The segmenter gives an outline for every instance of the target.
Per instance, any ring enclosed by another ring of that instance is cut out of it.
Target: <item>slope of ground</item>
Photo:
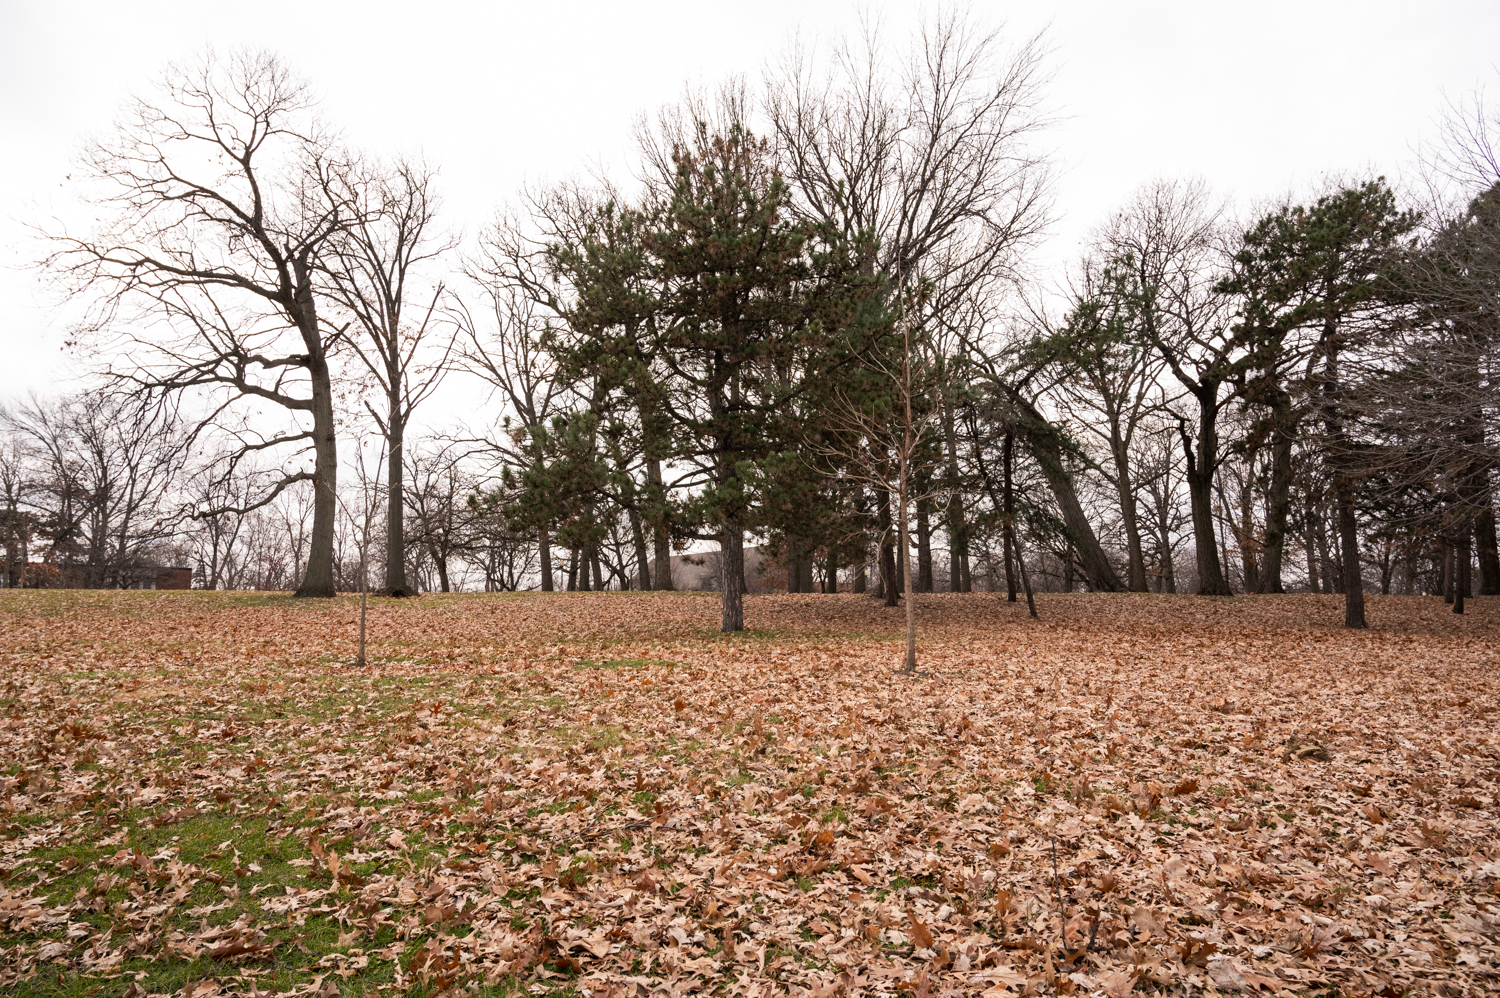
[[[1343,632],[1338,597],[1042,596],[1039,622],[994,595],[920,597],[923,675],[898,677],[902,614],[857,595],[751,597],[746,635],[716,635],[717,597],[692,594],[453,595],[371,603],[369,668],[351,669],[359,603],[249,594],[10,592],[0,598],[0,988],[10,995],[283,994],[816,994],[1199,993],[1480,995],[1500,990],[1500,847],[1497,820],[1500,600],[1478,599],[1461,618],[1433,599],[1373,598],[1370,632]]]

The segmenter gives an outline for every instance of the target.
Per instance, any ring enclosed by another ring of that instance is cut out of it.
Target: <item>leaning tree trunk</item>
[[[1096,591],[1118,592],[1124,588],[1103,550],[1078,498],[1072,479],[1063,462],[1061,437],[1057,429],[1043,417],[1037,409],[1017,392],[1008,391],[1010,401],[1020,412],[1022,419],[1020,430],[1024,433],[1027,444],[1057,501],[1070,539],[1077,548],[1090,588]]]
[[[332,597],[336,594],[334,574],[334,539],[336,523],[337,469],[336,435],[330,374],[326,359],[320,351],[312,355],[308,367],[311,380],[314,454],[315,458],[313,519],[307,567],[302,582],[295,595],[299,597]]]

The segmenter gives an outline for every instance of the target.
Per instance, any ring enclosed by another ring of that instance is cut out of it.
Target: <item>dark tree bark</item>
[[[738,632],[744,629],[743,597],[744,593],[744,565],[743,532],[737,520],[726,519],[721,541],[722,611],[721,632]]]
[[[1291,504],[1292,462],[1293,435],[1283,429],[1287,414],[1273,408],[1273,424],[1271,444],[1271,466],[1266,498],[1266,523],[1259,591],[1264,593],[1281,594],[1285,592],[1282,576],[1282,569]],[[1289,398],[1285,407],[1290,408]]]
[[[895,544],[892,536],[893,526],[890,491],[881,489],[877,497],[878,526],[880,539],[879,560],[881,592],[886,606],[894,607],[899,605],[899,588],[896,581],[897,569],[895,557]]]
[[[1230,590],[1220,566],[1220,556],[1214,524],[1212,497],[1213,481],[1218,459],[1217,417],[1218,413],[1217,387],[1211,391],[1198,393],[1199,409],[1199,426],[1195,441],[1188,433],[1185,421],[1180,420],[1178,425],[1187,465],[1185,478],[1188,484],[1191,516],[1194,533],[1200,595],[1231,595]]]
[[[538,543],[541,577],[541,592],[554,592],[554,574],[553,570],[551,540],[548,530],[544,527],[539,530]]]
[[[1006,433],[1004,440],[1002,456],[1003,492],[1003,525],[1002,532],[1008,602],[1017,602],[1017,583],[1014,563],[1016,559],[1014,536],[1014,504],[1013,465],[1014,433]]]
[[[1497,544],[1495,511],[1492,502],[1479,511],[1475,519],[1475,538],[1480,570],[1480,584],[1479,595],[1487,596],[1500,595],[1500,549]]]

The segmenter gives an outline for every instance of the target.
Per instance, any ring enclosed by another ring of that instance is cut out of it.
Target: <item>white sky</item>
[[[625,163],[634,116],[677,98],[688,80],[711,83],[732,72],[757,75],[795,33],[825,39],[854,27],[860,7],[842,0],[761,0],[745,4],[669,2],[272,2],[245,3],[0,0],[0,376],[0,400],[57,385],[78,367],[61,352],[63,322],[22,266],[35,252],[19,223],[45,218],[83,138],[107,124],[126,95],[143,90],[165,61],[190,58],[207,45],[265,47],[279,52],[325,96],[325,111],[353,144],[376,151],[419,151],[441,166],[448,224],[471,234],[524,183],[581,173],[589,162]],[[1143,182],[1160,175],[1201,175],[1219,192],[1242,203],[1313,184],[1327,171],[1378,171],[1396,177],[1410,168],[1416,143],[1430,140],[1444,103],[1488,82],[1500,92],[1500,3],[1496,2],[974,3],[975,16],[1008,23],[1017,36],[1047,27],[1055,78],[1050,97],[1063,120],[1049,135],[1061,169],[1058,225],[1042,259],[1054,265],[1072,258],[1081,235]],[[902,38],[924,5],[895,0],[875,6],[893,39]]]

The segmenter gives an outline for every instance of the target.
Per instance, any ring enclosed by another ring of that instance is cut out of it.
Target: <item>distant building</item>
[[[170,568],[158,568],[155,572],[154,588],[158,590],[188,590],[192,588],[192,569],[187,567],[172,567]]]

